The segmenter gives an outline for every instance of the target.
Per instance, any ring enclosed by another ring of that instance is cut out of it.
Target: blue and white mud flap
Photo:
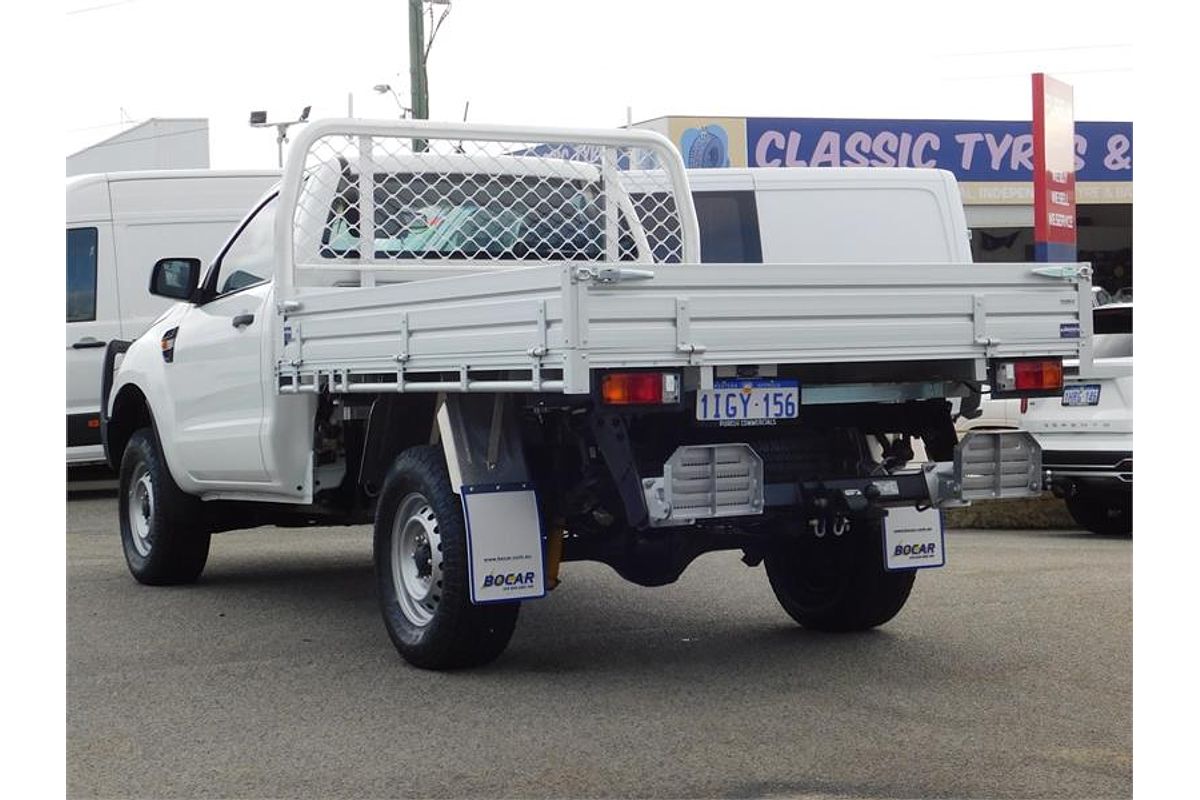
[[[885,568],[890,571],[907,570],[940,567],[946,564],[944,527],[941,509],[932,508],[923,510],[907,507],[889,509],[884,521]]]
[[[468,562],[472,603],[479,604],[539,598],[545,596],[544,541],[536,493],[531,483],[463,485],[461,491],[467,532]]]

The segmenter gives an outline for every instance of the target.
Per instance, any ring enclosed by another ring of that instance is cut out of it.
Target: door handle
[[[254,314],[250,313],[245,313],[233,317],[232,324],[235,328],[243,327],[252,324],[255,318]]]
[[[85,337],[72,344],[72,349],[88,349],[105,347],[107,342],[96,339],[92,337]]]

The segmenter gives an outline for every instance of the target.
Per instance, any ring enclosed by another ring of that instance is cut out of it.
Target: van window
[[[700,230],[702,263],[762,263],[762,253],[754,191],[713,191],[709,192],[694,192],[693,197]]]
[[[273,271],[273,245],[276,198],[272,196],[243,227],[221,257],[216,267],[218,273],[216,279],[220,286],[217,295],[223,295],[263,282]]]
[[[96,316],[97,257],[98,229],[94,227],[66,229],[67,308],[67,322],[94,321]]]

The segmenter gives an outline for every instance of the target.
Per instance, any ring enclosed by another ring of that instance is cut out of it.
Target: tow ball
[[[850,531],[853,518],[876,518],[884,516],[885,512],[875,503],[881,495],[880,490],[872,482],[861,488],[848,488],[804,487],[802,491],[802,513],[806,519],[805,528],[818,539],[828,535],[839,537]]]

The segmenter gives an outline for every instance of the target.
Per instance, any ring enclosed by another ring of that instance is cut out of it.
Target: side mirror
[[[202,265],[199,259],[191,258],[165,258],[155,263],[151,277],[149,290],[151,294],[177,300],[189,300],[197,289]]]

